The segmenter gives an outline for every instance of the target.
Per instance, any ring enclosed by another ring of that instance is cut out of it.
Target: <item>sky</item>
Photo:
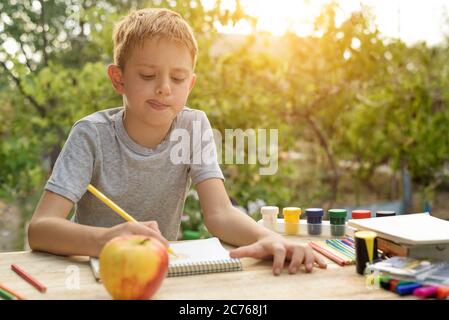
[[[423,40],[430,45],[439,44],[444,38],[444,33],[449,34],[449,24],[446,20],[449,13],[449,0],[338,0],[340,8],[337,19],[342,20],[352,12],[360,8],[361,4],[367,5],[372,8],[379,29],[386,37],[400,37],[405,43],[412,44]],[[312,32],[313,20],[320,13],[320,8],[331,0],[240,0],[245,12],[258,18],[258,30],[268,31],[276,35],[281,35],[287,30],[292,30],[301,35],[307,35]],[[220,32],[246,34],[252,30],[248,24],[241,23],[234,27],[219,27]],[[224,7],[232,8],[233,0],[222,0]],[[206,7],[212,4],[216,0],[202,0]]]
[[[367,5],[372,8],[378,27],[382,34],[388,37],[400,38],[408,44],[413,44],[419,41],[424,41],[429,45],[434,45],[442,42],[445,34],[449,35],[449,0],[338,0],[340,8],[337,17],[341,22],[352,12],[361,8],[361,4]],[[288,30],[292,30],[302,37],[312,34],[314,19],[319,13],[323,5],[332,1],[330,0],[240,0],[245,12],[258,18],[257,31],[267,31],[275,35],[281,35]],[[247,22],[240,23],[235,26],[222,26],[217,23],[217,27],[220,32],[227,33],[247,34],[251,32],[251,27]],[[19,49],[17,43],[9,38],[4,44],[8,53],[12,54]],[[221,0],[223,8],[233,9],[235,0]],[[212,7],[217,0],[202,0],[205,7]]]

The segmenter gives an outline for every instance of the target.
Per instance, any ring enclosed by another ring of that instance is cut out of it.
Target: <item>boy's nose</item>
[[[159,95],[163,95],[166,96],[171,94],[171,90],[170,87],[167,82],[163,82],[159,84],[156,89],[156,93]]]

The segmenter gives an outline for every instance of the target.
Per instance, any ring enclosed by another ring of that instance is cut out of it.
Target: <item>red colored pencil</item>
[[[309,246],[313,248],[315,250],[322,254],[326,257],[332,260],[338,264],[342,266],[346,265],[346,261],[343,259],[335,255],[331,252],[322,247],[315,243],[311,242],[309,242]]]
[[[46,287],[37,280],[35,279],[30,275],[16,265],[14,264],[12,264],[10,268],[25,280],[33,286],[39,291],[42,293],[45,293],[47,289]]]

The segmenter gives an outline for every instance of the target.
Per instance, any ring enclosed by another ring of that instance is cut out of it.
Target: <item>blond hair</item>
[[[195,66],[198,53],[198,46],[192,30],[186,21],[177,13],[168,9],[158,8],[147,8],[131,12],[115,25],[113,34],[114,48],[114,63],[123,69],[126,59],[129,58],[131,52],[137,45],[143,45],[144,40],[155,38],[167,38],[171,40],[177,41],[185,45],[191,54],[193,66]]]

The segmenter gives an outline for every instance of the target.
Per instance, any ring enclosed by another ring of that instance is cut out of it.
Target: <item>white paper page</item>
[[[383,217],[366,219],[350,220],[348,221],[348,225],[361,230],[370,230],[380,233],[378,235],[394,241],[412,245],[423,244],[438,244],[449,243],[449,221],[447,221],[433,217],[425,213],[420,214],[411,214],[388,217]]]
[[[176,255],[170,255],[170,263],[174,263],[191,261],[220,260],[226,259],[230,259],[228,251],[222,246],[218,238],[208,238],[210,239],[190,240],[183,242],[169,244]]]

